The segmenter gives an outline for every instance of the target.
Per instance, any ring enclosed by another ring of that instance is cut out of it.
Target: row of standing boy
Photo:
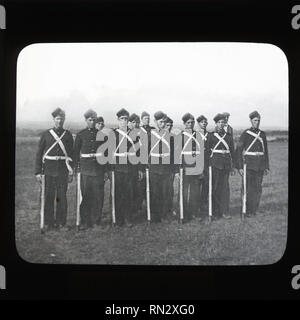
[[[117,112],[118,127],[110,132],[115,136],[118,148],[114,153],[118,160],[124,157],[128,157],[128,153],[120,152],[120,144],[125,143],[130,148],[140,140],[132,141],[129,136],[130,129],[137,128],[149,138],[149,155],[158,161],[146,166],[127,164],[100,165],[97,160],[97,149],[105,140],[97,137],[104,127],[104,119],[90,109],[84,114],[86,128],[77,133],[74,144],[72,133],[64,129],[65,113],[62,109],[58,108],[52,112],[54,127],[44,132],[41,136],[36,156],[35,173],[37,180],[41,181],[42,174],[45,178],[45,204],[44,209],[45,225],[49,229],[67,226],[67,192],[68,184],[79,169],[81,174],[80,185],[82,199],[80,205],[80,213],[81,229],[85,229],[101,223],[105,181],[111,177],[110,171],[114,171],[114,189],[115,217],[117,225],[132,225],[135,214],[141,214],[142,206],[146,199],[146,187],[145,168],[149,169],[151,221],[156,222],[173,215],[178,208],[173,208],[174,178],[179,173],[179,167],[183,167],[183,203],[184,221],[190,221],[195,215],[203,219],[207,214],[208,207],[209,171],[211,167],[212,197],[212,208],[213,218],[230,218],[229,211],[230,195],[229,176],[237,171],[243,176],[244,165],[247,164],[247,195],[246,216],[255,215],[260,202],[263,175],[269,172],[269,164],[267,142],[265,133],[259,129],[261,115],[256,110],[249,115],[251,127],[242,133],[235,149],[232,126],[228,125],[229,113],[217,114],[214,119],[216,125],[214,132],[206,132],[207,118],[202,115],[197,118],[198,128],[194,129],[195,117],[187,112],[182,118],[185,129],[181,131],[184,159],[191,157],[198,158],[196,162],[183,161],[182,166],[172,165],[171,158],[175,147],[172,130],[173,122],[165,113],[159,111],[154,114],[155,127],[150,126],[150,116],[146,111],[141,114],[142,125],[138,116],[123,109]],[[162,157],[170,157],[170,165],[162,163]]]

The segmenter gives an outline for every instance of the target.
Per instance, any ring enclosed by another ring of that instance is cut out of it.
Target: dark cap
[[[97,116],[96,123],[104,122],[104,118],[102,116],[98,116],[100,117],[98,117]]]
[[[145,111],[143,111],[141,115],[141,119],[142,118],[146,116],[150,117],[150,114]]]
[[[169,117],[166,118],[166,123],[170,123],[173,124],[173,120]]]
[[[84,113],[85,120],[86,119],[87,119],[91,117],[93,118],[97,118],[97,114],[94,110],[90,109],[88,110]]]
[[[128,121],[132,122],[133,121],[140,122],[140,119],[138,115],[134,113],[130,115]]]
[[[118,118],[122,117],[120,116],[125,116],[129,117],[129,112],[125,109],[123,108],[119,110],[116,115],[117,115]]]
[[[56,108],[51,114],[53,117],[54,118],[58,116],[65,117],[65,112],[60,108]]]
[[[160,119],[166,120],[167,116],[166,114],[161,111],[157,111],[154,115],[155,120],[162,120]]]
[[[194,120],[195,119],[193,115],[191,113],[187,113],[183,115],[182,120],[184,123],[191,119],[192,120]]]
[[[256,111],[251,112],[249,115],[249,117],[252,121],[253,118],[258,117],[260,118],[261,117],[259,113]]]
[[[207,118],[203,115],[201,115],[197,118],[197,122],[202,122],[200,121],[206,120],[207,122]]]
[[[226,117],[224,114],[218,113],[213,119],[215,122],[216,123],[220,120],[225,120],[225,116]]]

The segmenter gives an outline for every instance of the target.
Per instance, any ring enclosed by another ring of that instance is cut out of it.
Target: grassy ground
[[[270,264],[280,260],[285,250],[287,234],[288,176],[288,144],[283,142],[274,142],[269,144],[271,172],[264,180],[262,201],[257,217],[247,219],[242,223],[239,216],[240,206],[240,192],[241,176],[230,177],[231,191],[231,220],[219,220],[210,224],[196,220],[184,225],[179,224],[176,219],[148,226],[145,215],[140,217],[132,228],[124,227],[110,228],[110,209],[107,196],[105,197],[104,212],[104,223],[106,227],[97,227],[88,231],[77,232],[74,227],[75,223],[75,181],[69,185],[68,196],[69,201],[68,224],[71,230],[59,231],[54,231],[41,235],[39,231],[39,187],[35,181],[33,169],[37,142],[37,138],[18,138],[16,145],[16,193],[15,206],[16,228],[16,242],[18,251],[21,257],[27,261],[37,263],[111,264],[203,265],[243,265]],[[106,195],[108,195],[109,183],[106,183]]]

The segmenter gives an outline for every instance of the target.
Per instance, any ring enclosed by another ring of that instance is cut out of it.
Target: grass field
[[[25,138],[17,138],[16,145],[15,216],[16,224],[16,243],[19,254],[24,260],[35,263],[97,264],[198,265],[246,265],[269,264],[277,262],[283,255],[285,248],[287,235],[288,193],[288,144],[284,142],[274,142],[269,144],[271,173],[264,178],[262,199],[260,209],[256,217],[247,219],[242,222],[239,215],[240,207],[240,191],[241,177],[237,175],[230,178],[231,192],[231,220],[221,219],[210,224],[196,220],[184,225],[179,224],[176,219],[153,225],[146,225],[146,215],[139,217],[133,227],[110,227],[110,207],[108,201],[109,183],[106,183],[106,194],[104,208],[104,227],[96,227],[91,230],[78,232],[75,228],[75,180],[69,185],[68,194],[69,203],[68,214],[68,224],[71,230],[59,231],[51,231],[41,236],[39,229],[39,188],[34,176],[34,161],[37,144],[37,138]]]

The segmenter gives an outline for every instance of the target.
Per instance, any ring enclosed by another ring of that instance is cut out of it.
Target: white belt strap
[[[182,151],[181,154],[186,155],[200,155],[200,151]]]
[[[140,128],[143,132],[147,134],[147,130],[145,128],[141,127]]]
[[[218,142],[215,146],[213,150],[212,148],[211,158],[214,152],[215,154],[217,150],[217,148],[221,142],[222,142],[225,147],[226,148],[228,152],[225,153],[229,153],[229,147],[225,140],[224,141],[226,134],[226,132],[222,138],[218,133],[216,133],[215,131],[214,136],[218,138],[219,141]]]
[[[205,133],[205,136],[202,132],[198,131],[200,134],[203,140],[206,141],[207,139],[208,132]]]
[[[129,156],[133,156],[137,154],[134,152],[124,152],[122,153],[114,153],[114,156],[121,157]]]
[[[43,161],[44,163],[44,159],[48,159],[45,157],[49,157],[48,154],[54,147],[58,143],[65,156],[65,162],[70,175],[74,174],[73,173],[73,170],[69,163],[69,162],[73,160],[68,156],[64,145],[62,141],[63,136],[65,135],[66,131],[64,131],[62,135],[59,138],[58,135],[53,131],[55,130],[51,129],[49,131],[50,133],[56,141],[55,142],[46,152],[43,157]]]
[[[58,144],[58,140],[55,138],[56,141],[53,143],[45,153],[43,157],[43,163],[44,161],[44,160],[48,153]],[[65,134],[66,132],[65,130],[63,133],[59,138],[61,140]],[[51,129],[50,132],[51,134]]]
[[[48,154],[45,158],[45,159],[50,160],[65,160],[69,158],[70,160],[68,161],[72,161],[72,159],[68,157],[62,156],[48,156]]]
[[[250,152],[248,151],[244,153],[244,155],[259,156],[264,155],[264,152]]]
[[[161,141],[167,146],[169,151],[170,151],[170,146],[169,144],[164,137],[165,136],[167,132],[166,132],[161,136],[157,133],[155,131],[151,131],[151,135],[152,133],[158,140],[157,142],[153,147],[150,152],[153,151],[153,150],[159,143]]]
[[[214,150],[211,152],[216,153],[227,154],[231,152],[228,150],[221,150],[217,149],[219,150]]]
[[[162,157],[160,158],[165,157],[171,156],[170,155],[170,153],[151,153],[150,155],[154,157]]]
[[[118,154],[117,151],[120,147],[125,138],[126,138],[130,141],[133,146],[133,147],[135,151],[135,146],[132,140],[128,135],[129,130],[127,133],[126,133],[121,130],[117,129],[116,130],[117,132],[122,135],[122,139],[120,140],[118,145],[115,150],[114,155],[115,157]]]
[[[130,141],[130,142],[132,145],[135,151],[135,145],[133,141],[129,135],[128,134],[129,130],[126,134],[124,131],[117,129],[116,130],[116,131],[129,141]],[[123,142],[123,139],[122,140]]]
[[[186,142],[182,150],[181,154],[183,154],[184,151],[188,145],[191,140],[194,140],[196,143],[200,151],[201,147],[200,149],[200,145],[199,143],[195,137],[196,132],[195,132],[192,134],[191,134],[187,132],[183,131],[182,134],[190,138],[186,141]]]
[[[80,157],[83,158],[93,158],[99,156],[103,156],[103,153],[91,153],[87,154],[81,154]]]
[[[245,152],[245,153],[249,152],[249,151],[256,141],[259,140],[261,142],[263,150],[264,153],[265,149],[264,151],[264,145],[263,140],[260,136],[261,131],[260,130],[258,134],[256,134],[253,132],[249,130],[245,131],[250,135],[254,137],[256,139],[253,139],[253,140]]]
[[[166,132],[161,136],[155,132],[153,131],[151,131],[151,135],[152,134],[158,139],[157,141],[151,149],[150,151],[150,155],[154,154],[153,153],[153,151],[160,142],[160,141],[164,142],[167,146],[170,152],[170,147],[168,143],[164,138],[164,136],[165,136],[167,132]]]

